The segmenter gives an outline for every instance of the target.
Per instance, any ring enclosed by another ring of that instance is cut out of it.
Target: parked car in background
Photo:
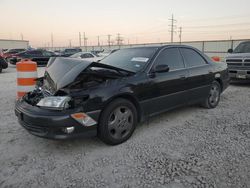
[[[207,108],[215,108],[219,103],[221,93],[227,88],[229,81],[227,66],[225,63],[215,63],[209,58],[198,50],[191,47],[181,45],[167,46],[130,48],[120,50],[103,59],[98,63],[85,61],[80,59],[72,58],[51,58],[44,76],[38,80],[37,86],[35,90],[27,94],[21,99],[16,102],[15,112],[21,125],[31,133],[37,136],[56,139],[62,139],[80,136],[89,136],[98,135],[105,143],[113,145],[122,143],[128,139],[134,131],[138,122],[144,121],[150,117],[174,108],[185,105],[197,103],[202,105]]]
[[[59,50],[55,50],[54,52],[57,56],[61,56],[61,53],[63,53]]]
[[[6,69],[8,67],[8,63],[6,61],[3,57],[4,51],[3,53],[3,49],[0,49],[0,74],[2,71],[2,69]]]
[[[102,55],[102,57],[106,57],[115,52],[119,50],[120,49],[114,49],[108,52],[102,52],[98,54],[101,58]]]
[[[92,50],[91,53],[95,55],[99,55],[97,54],[104,52],[104,50]]]
[[[61,56],[64,57],[68,57],[76,53],[81,52],[82,52],[82,49],[78,48],[66,48],[68,49],[64,49],[61,53]]]
[[[228,66],[229,71],[229,75],[232,80],[250,80],[250,41],[240,43],[233,51],[233,49],[229,49],[228,51],[229,55],[225,58],[225,60]]]
[[[87,60],[85,61],[97,62],[104,58],[105,57],[101,57],[90,52],[80,52],[75,54],[69,57],[73,58],[77,58]]]
[[[37,65],[47,65],[47,63],[51,57],[56,57],[56,54],[50,51],[45,50],[41,49],[37,50],[30,50],[13,55],[12,57],[7,59],[9,63],[14,65],[18,62],[23,59],[29,59],[37,63]]]
[[[3,57],[5,58],[9,58],[18,53],[26,51],[26,49],[22,48],[18,49],[10,49],[4,52]]]

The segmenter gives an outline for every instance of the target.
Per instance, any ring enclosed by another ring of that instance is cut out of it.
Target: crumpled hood
[[[56,90],[60,89],[73,82],[80,73],[89,66],[92,62],[82,60],[78,59],[69,58],[57,57],[52,57],[54,58],[50,58],[50,59],[47,66],[45,74],[45,79],[46,79],[53,85],[53,89]],[[52,81],[53,83],[50,82]]]
[[[233,58],[250,58],[250,53],[234,53],[236,54],[232,53],[234,54],[229,54],[226,58],[226,59]]]
[[[44,76],[45,78],[44,86],[50,91],[53,93],[75,81],[79,74],[89,67],[96,67],[115,70],[118,71],[123,71],[129,73],[134,73],[132,72],[115,67],[108,65],[100,63],[93,62],[75,58],[55,57],[51,57],[47,65],[46,71]]]

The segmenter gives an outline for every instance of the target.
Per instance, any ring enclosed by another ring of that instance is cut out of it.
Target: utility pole
[[[117,34],[117,40],[116,38],[117,42],[118,47],[120,44],[120,33]]]
[[[108,36],[108,43],[109,49],[110,51],[111,41],[111,35],[110,34],[106,35]]]
[[[179,33],[180,45],[182,41],[182,27],[180,27],[179,29]]]
[[[21,35],[21,40],[23,40],[23,33],[19,34]]]
[[[79,46],[81,49],[81,32],[79,32]]]
[[[84,31],[84,43],[85,51],[87,51],[87,43],[88,37],[87,39]]]
[[[86,42],[85,38],[86,40],[85,31],[84,33],[84,37],[83,35],[84,39],[84,46],[86,49]]]
[[[172,13],[172,18],[168,20],[172,21],[171,22],[171,25],[169,25],[171,28],[170,32],[171,34],[171,42],[172,44],[174,40],[174,36],[176,25],[174,24],[178,21],[174,19],[174,15]]]
[[[69,39],[69,47],[71,47],[71,39]]]
[[[100,46],[100,36],[97,36],[98,40],[98,46]]]
[[[54,41],[53,37],[53,33],[51,33],[51,48],[53,48]]]
[[[120,33],[118,33],[117,36],[116,40],[117,42],[118,47],[119,45],[119,50],[122,43],[123,38],[122,40]]]

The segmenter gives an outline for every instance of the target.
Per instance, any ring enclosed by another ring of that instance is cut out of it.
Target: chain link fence
[[[223,60],[227,54],[228,49],[233,49],[240,43],[244,41],[250,41],[250,39],[241,39],[237,40],[224,40],[204,41],[199,41],[183,42],[180,44],[185,45],[186,45],[194,47],[200,50],[206,54],[210,57],[217,56],[221,58]],[[139,44],[119,45],[107,45],[93,46],[89,46],[83,47],[85,46],[79,47],[84,51],[103,51],[108,52],[115,49],[129,48],[133,47],[152,46],[161,46],[171,44],[177,45],[181,43],[146,43],[144,44]],[[70,47],[59,47],[49,48],[47,47],[46,49],[54,51],[55,50],[62,50]]]

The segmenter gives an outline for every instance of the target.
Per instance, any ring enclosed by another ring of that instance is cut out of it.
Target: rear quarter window
[[[207,63],[204,59],[199,53],[192,49],[186,48],[180,48],[182,54],[186,63],[187,67],[193,67],[200,66],[208,64]]]

